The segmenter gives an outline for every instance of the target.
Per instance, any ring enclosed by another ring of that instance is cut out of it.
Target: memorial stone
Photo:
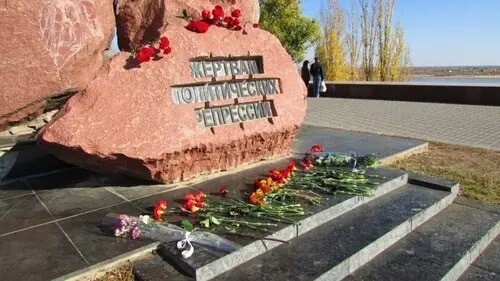
[[[230,169],[246,163],[287,155],[290,150],[291,142],[306,114],[306,89],[291,58],[276,37],[266,31],[246,25],[246,32],[212,26],[206,33],[200,34],[186,29],[187,21],[173,16],[168,18],[169,24],[162,36],[169,38],[172,51],[169,55],[143,63],[137,68],[126,67],[132,54],[123,51],[113,58],[106,70],[92,81],[84,92],[76,95],[69,100],[55,120],[41,131],[38,139],[41,146],[63,160],[95,171],[120,173],[160,182],[168,182],[188,179],[201,174]],[[242,9],[243,16],[247,10]]]
[[[28,118],[42,113],[47,98],[64,93],[72,92],[84,89],[94,77],[103,64],[103,53],[110,45],[114,28],[114,19],[112,3],[108,0],[18,0],[14,1],[0,1],[0,52],[3,57],[0,63],[0,129]]]

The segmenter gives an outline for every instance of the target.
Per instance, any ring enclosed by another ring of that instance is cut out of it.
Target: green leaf
[[[202,221],[200,221],[200,225],[204,226],[205,228],[209,228],[210,224],[210,219],[208,218]]]
[[[220,223],[216,217],[212,216],[211,215],[210,220],[211,222],[216,225],[219,225]]]
[[[182,220],[181,224],[182,228],[186,231],[192,232],[194,228],[194,227],[189,220],[185,219],[186,220]]]

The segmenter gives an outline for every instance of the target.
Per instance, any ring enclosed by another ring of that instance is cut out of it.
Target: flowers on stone
[[[189,30],[198,33],[206,33],[210,26],[207,22],[200,20],[191,20],[187,26],[185,27]]]
[[[207,22],[209,21],[211,16],[211,12],[208,10],[204,9],[201,14],[202,18],[203,21],[207,21]]]
[[[322,146],[318,144],[314,144],[316,145],[312,145],[311,149],[311,153],[318,152],[322,152],[324,151]]]
[[[243,27],[241,22],[239,18],[243,15],[240,9],[235,9],[230,12],[232,13],[226,13],[221,5],[216,5],[211,11],[207,9],[202,9],[200,19],[189,19],[186,14],[182,17],[190,21],[186,27],[186,28],[191,31],[198,33],[204,33],[208,30],[210,26],[215,25],[220,27],[224,27],[230,30],[238,31],[243,30],[243,34],[249,34]],[[246,26],[247,22],[243,25]]]
[[[224,12],[223,8],[219,5],[216,5],[212,11],[213,18],[215,22],[218,21],[224,17]]]
[[[241,10],[239,9],[235,9],[231,12],[231,16],[235,18],[237,18],[241,17]]]
[[[312,159],[310,154],[306,154],[304,158],[303,157],[303,162],[301,164],[301,169],[304,171],[306,171],[313,167]]]
[[[164,217],[166,213],[167,207],[168,205],[166,200],[160,200],[162,201],[157,201],[154,207],[153,214],[153,219],[158,221],[163,220]]]
[[[260,205],[260,206],[264,205],[264,196],[266,195],[260,188],[251,194],[249,200],[251,204],[256,205]]]
[[[266,196],[272,193],[277,191],[285,185],[292,177],[296,168],[296,164],[292,159],[287,165],[285,169],[281,169],[275,168],[271,169],[268,173],[268,177],[265,179],[256,179],[254,182],[254,186],[256,189],[250,196],[249,200],[251,204],[263,206],[265,203]]]
[[[150,61],[152,56],[156,53],[155,52],[152,48],[145,46],[144,46],[140,48],[138,53],[136,55],[136,59],[141,63]]]
[[[222,197],[226,197],[226,196],[228,192],[228,190],[224,187],[220,187],[218,192],[218,196],[219,195]]]
[[[138,222],[127,215],[118,215],[118,217],[114,216],[113,217],[113,225],[114,223],[113,232],[114,236],[118,237],[129,238],[136,240],[140,238],[140,234],[141,234],[138,224]]]
[[[160,46],[156,47],[152,44],[148,45],[144,45],[140,47],[138,52],[135,55],[135,59],[140,63],[148,62],[153,58],[151,57],[157,56],[163,49],[163,54],[166,55],[170,54],[172,51],[171,46],[170,48],[170,43],[167,37],[161,37],[159,41],[159,45]]]
[[[189,193],[185,195],[185,200],[183,205],[181,205],[181,209],[184,211],[192,213],[198,212],[200,210],[205,206],[205,202],[206,194],[201,191],[194,193]]]

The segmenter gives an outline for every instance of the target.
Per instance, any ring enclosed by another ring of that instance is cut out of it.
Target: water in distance
[[[474,76],[466,77],[462,76],[458,77],[442,77],[416,76],[407,83],[413,84],[432,85],[454,85],[477,86],[500,86],[500,76]]]

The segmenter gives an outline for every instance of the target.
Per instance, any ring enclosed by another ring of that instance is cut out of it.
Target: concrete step
[[[182,273],[173,266],[172,266],[165,261],[159,256],[155,254],[151,254],[133,263],[133,270],[136,281],[162,281],[166,280],[185,281],[191,281],[195,279]]]
[[[495,212],[455,203],[447,208],[388,249],[345,279],[348,280],[457,280],[468,267],[495,238],[500,231],[500,214]],[[495,280],[500,280],[498,275]]]
[[[488,280],[500,280],[500,236],[498,236],[473,263],[463,275],[458,279],[461,281]]]
[[[321,280],[337,280],[342,279],[402,238],[418,226],[451,204],[456,195],[456,187],[450,192],[428,188],[410,184],[406,184],[401,187],[385,195],[352,210],[306,233],[291,240],[289,244],[283,244],[215,278],[214,280],[312,280],[319,278]]]
[[[367,173],[374,173],[386,179],[376,188],[373,195],[369,197],[346,195],[324,195],[324,203],[318,206],[310,205],[304,206],[306,211],[311,214],[301,219],[299,225],[285,224],[280,224],[273,234],[266,236],[266,238],[276,239],[288,241],[328,222],[333,219],[372,201],[384,196],[392,191],[397,189],[406,184],[408,180],[407,174],[403,172],[395,170],[383,168],[369,169]],[[170,248],[161,246],[157,252],[167,260],[170,260],[172,264],[177,264],[178,268],[199,280],[209,280],[242,264],[253,258],[283,244],[280,242],[264,239],[258,240],[231,235],[224,237],[244,246],[236,252],[222,256],[216,256],[211,253],[199,248],[197,254],[186,260],[177,258],[170,252]],[[153,277],[144,276],[144,280],[154,280]],[[150,260],[150,266],[157,263],[157,261]],[[261,236],[261,233],[255,233],[256,236]]]

